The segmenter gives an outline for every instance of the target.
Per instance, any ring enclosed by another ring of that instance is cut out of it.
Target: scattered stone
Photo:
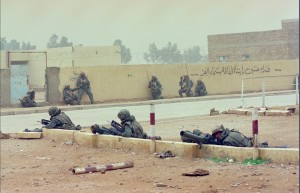
[[[167,187],[167,185],[162,183],[156,183],[155,186],[158,187]]]
[[[8,134],[2,133],[0,130],[0,139],[9,139],[10,137],[10,135]]]
[[[215,108],[211,108],[213,109],[210,109],[210,116],[219,115],[220,114],[218,110],[215,110]]]
[[[68,142],[63,143],[66,145],[73,145],[73,142],[72,141],[68,141]]]
[[[233,159],[229,159],[228,162],[231,163],[235,161]]]

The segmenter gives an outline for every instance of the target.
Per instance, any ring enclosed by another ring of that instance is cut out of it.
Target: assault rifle
[[[97,124],[95,124],[91,126],[91,130],[93,134],[99,133],[100,134],[116,135],[119,135],[120,133],[115,131],[111,129],[105,128],[107,127],[100,126]]]
[[[179,85],[182,90],[183,88],[183,78],[185,77],[181,76],[180,78]]]
[[[202,133],[202,131],[200,135],[196,135],[190,132],[185,131],[181,131],[180,134],[181,136],[191,139],[193,142],[198,144],[200,150],[202,148],[202,144],[213,144],[218,145],[218,142],[216,142],[214,137],[211,135],[207,133]]]
[[[43,124],[44,125],[48,125],[51,121],[50,120],[42,119],[40,120],[42,121],[37,121]]]
[[[124,129],[122,125],[117,122],[113,120],[110,122],[108,121],[112,127],[114,127],[117,131],[122,132],[124,131]]]

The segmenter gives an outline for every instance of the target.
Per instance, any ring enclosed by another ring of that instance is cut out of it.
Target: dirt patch
[[[26,140],[10,139],[1,139],[1,192],[76,192],[116,192],[141,193],[148,192],[203,193],[230,192],[234,193],[247,192],[267,192],[278,193],[299,191],[299,166],[295,165],[270,163],[258,165],[247,165],[235,162],[222,162],[218,163],[209,159],[188,159],[175,156],[162,159],[153,154],[134,152],[124,149],[118,149],[89,148],[69,143],[58,143],[45,139]],[[252,117],[240,115],[219,115],[215,116],[199,116],[176,119],[156,120],[156,134],[167,140],[180,141],[179,132],[183,130],[192,130],[198,128],[204,132],[210,133],[212,127],[217,124],[222,124],[226,127],[238,129],[246,135],[252,136]],[[286,145],[293,147],[299,147],[299,119],[298,115],[279,117],[259,117],[259,140],[268,141],[270,145]],[[72,170],[75,166],[82,167],[111,164],[111,163],[133,161],[135,167],[105,172],[103,175],[99,172],[77,175],[73,175]],[[185,176],[181,174],[194,172],[196,169],[209,171],[209,175],[201,176]],[[150,133],[149,123],[141,122],[146,131]]]

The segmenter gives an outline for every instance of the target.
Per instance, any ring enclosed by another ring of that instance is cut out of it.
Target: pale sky
[[[66,36],[74,45],[82,44],[86,46],[105,46],[112,45],[115,39],[121,39],[124,45],[129,48],[135,61],[138,62],[143,59],[143,53],[147,51],[150,43],[155,42],[159,49],[167,45],[168,42],[177,43],[179,50],[183,50],[193,46],[200,46],[203,54],[207,54],[207,35],[272,30],[281,29],[281,20],[286,19],[299,19],[299,0],[1,0],[1,37],[6,37],[7,41],[14,39],[20,42],[25,41],[37,46],[37,49],[45,49],[51,35],[56,33],[59,37]]]

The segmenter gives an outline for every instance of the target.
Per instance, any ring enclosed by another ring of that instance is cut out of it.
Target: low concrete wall
[[[273,162],[277,163],[296,164],[300,165],[299,164],[299,149],[297,148],[270,148],[268,149],[264,148],[260,148],[259,151],[260,157],[264,158],[265,159],[269,159]]]
[[[16,138],[23,139],[38,139],[42,138],[42,133],[40,132],[20,132],[16,133]]]
[[[54,142],[66,142],[70,141],[74,142],[74,132],[80,132],[78,131],[70,130],[54,129],[49,129],[43,128],[43,137],[49,139],[54,140]]]
[[[198,152],[198,157],[203,158],[210,158],[214,157],[223,158],[231,158],[236,160],[237,161],[242,161],[248,158],[252,158],[252,148],[233,147],[227,146],[209,145],[203,145],[203,146]]]
[[[65,142],[72,141],[72,142],[83,146],[95,148],[103,148],[126,149],[135,152],[140,152],[151,153],[152,141],[147,139],[125,138],[118,136],[102,135],[94,134],[87,132],[75,131],[56,129],[43,129],[43,137],[54,140],[56,142]],[[188,158],[210,158],[214,157],[219,158],[230,158],[239,161],[243,161],[252,157],[253,148],[232,147],[228,146],[206,145],[204,144],[201,149],[198,149],[198,145],[194,143],[189,143],[166,141],[156,141],[154,152],[164,152],[170,150],[177,156]],[[270,160],[274,163],[299,164],[299,149],[293,148],[260,148],[259,151],[261,159]]]
[[[275,76],[272,78],[266,78],[265,82],[268,86],[266,91],[273,90],[290,90],[294,89],[293,84],[296,77],[278,77],[282,75],[296,75],[299,71],[298,60],[290,60],[286,61],[265,61],[257,62],[223,63],[195,64],[185,64],[137,65],[98,66],[86,67],[60,68],[60,71],[56,71],[58,78],[57,82],[47,81],[52,84],[49,88],[49,94],[53,89],[56,94],[58,91],[62,92],[64,86],[68,84],[74,89],[78,76],[81,72],[85,72],[91,83],[91,88],[94,96],[94,100],[98,102],[118,100],[145,99],[151,97],[147,86],[152,74],[156,74],[163,86],[162,95],[166,98],[178,97],[178,84],[180,76],[188,73],[190,77],[194,82],[193,91],[195,88],[196,82],[199,78],[205,82],[209,95],[237,93],[241,93],[241,82],[242,78],[249,78],[265,76]],[[261,79],[248,79],[243,82],[245,86],[244,91],[247,92],[261,91]],[[62,102],[62,96],[54,95],[49,95],[49,102],[56,103]],[[89,102],[88,95],[83,95],[82,102]],[[51,76],[47,74],[49,79]]]
[[[156,141],[156,152],[164,152],[169,150],[177,156],[185,157],[190,158],[195,158],[199,156],[197,154],[198,150],[198,146],[197,144],[189,143],[176,142],[168,141]]]

